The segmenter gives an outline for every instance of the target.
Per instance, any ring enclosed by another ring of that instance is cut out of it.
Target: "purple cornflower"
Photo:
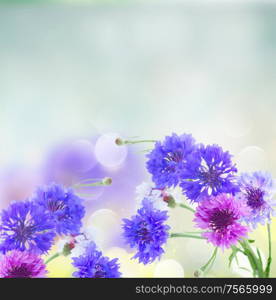
[[[30,253],[26,251],[22,252],[17,250],[14,250],[9,252],[0,259],[0,278],[40,278],[44,277],[47,273],[46,267],[42,259],[38,256],[36,254]]]
[[[123,223],[124,236],[127,242],[131,248],[137,248],[137,252],[133,258],[138,258],[140,263],[146,264],[151,263],[157,258],[159,258],[164,252],[162,247],[166,242],[168,238],[169,234],[168,232],[170,227],[164,223],[168,218],[167,211],[162,211],[154,208],[153,203],[149,199],[145,198],[142,203],[142,207],[138,210],[136,215],[131,217],[131,219],[123,219],[124,225]]]
[[[104,257],[101,252],[97,250],[94,242],[91,242],[87,247],[85,252],[82,256],[72,258],[73,260],[73,266],[79,270],[73,273],[73,277],[84,278],[119,278],[121,274],[119,270],[118,258],[110,260],[108,257]]]
[[[257,171],[259,172],[247,173],[242,173],[239,179],[239,184],[241,192],[236,195],[237,199],[245,201],[250,210],[250,214],[245,217],[245,221],[249,224],[251,224],[253,228],[256,228],[259,223],[264,225],[266,222],[270,222],[271,216],[275,216],[275,212],[272,206],[276,206],[276,202],[273,198],[275,194],[275,184],[273,179],[269,173],[265,172]]]
[[[148,157],[147,166],[148,171],[152,174],[152,179],[158,188],[163,188],[178,185],[182,169],[186,166],[187,160],[190,155],[195,149],[195,140],[191,135],[187,134],[179,135],[174,134],[166,137],[163,143],[159,142],[156,142],[155,147],[147,156]]]
[[[84,205],[83,207],[82,203],[82,199],[75,195],[72,189],[66,189],[61,185],[52,183],[51,185],[38,188],[32,200],[38,205],[42,207],[44,211],[50,215],[53,219],[55,223],[56,231],[59,234],[78,234],[82,225],[82,219],[85,213]]]
[[[203,237],[207,238],[207,240],[216,246],[223,248],[221,249],[228,248],[239,240],[246,237],[248,231],[247,227],[241,224],[242,218],[246,216],[249,212],[247,207],[244,202],[236,200],[233,196],[224,194],[220,194],[219,196],[207,198],[201,202],[199,204],[197,207],[194,220],[197,226],[198,227],[207,231],[202,234]]]
[[[44,253],[50,249],[55,236],[53,219],[44,212],[43,208],[36,206],[32,201],[25,201],[23,202],[16,202],[11,204],[7,209],[2,211],[0,219],[0,252],[6,253],[7,251],[16,249],[22,251],[28,250],[29,252]]]
[[[236,181],[235,176],[237,172],[236,166],[231,162],[231,156],[228,151],[224,152],[222,148],[217,145],[207,145],[209,146],[200,145],[191,158],[182,173],[181,176],[182,181],[180,185],[185,195],[192,201],[198,202],[209,196],[215,196],[221,193],[229,193],[233,194],[239,191]]]

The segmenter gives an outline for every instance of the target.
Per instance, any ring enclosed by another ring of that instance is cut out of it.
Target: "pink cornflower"
[[[47,272],[46,267],[42,259],[37,255],[26,251],[22,252],[17,250],[13,250],[4,255],[0,259],[0,278],[40,278],[45,276]]]
[[[250,212],[243,201],[238,201],[232,196],[224,194],[219,195],[214,197],[207,198],[198,204],[196,211],[194,220],[198,227],[202,229],[207,230],[201,235],[204,237],[210,242],[214,245],[223,248],[221,249],[228,248],[232,245],[236,244],[237,241],[247,236],[248,228],[241,224],[242,218]]]

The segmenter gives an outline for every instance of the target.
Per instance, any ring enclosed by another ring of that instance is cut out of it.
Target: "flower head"
[[[26,251],[22,252],[17,250],[14,250],[9,252],[1,258],[0,263],[0,278],[40,278],[45,277],[47,272],[46,267],[43,261],[40,257],[35,254]]]
[[[250,214],[244,218],[249,225],[250,223],[254,229],[260,223],[264,225],[266,222],[271,220],[271,216],[275,215],[275,212],[273,206],[276,206],[276,202],[273,198],[275,194],[275,184],[273,179],[269,173],[258,171],[260,172],[246,173],[242,173],[239,179],[239,184],[241,192],[236,195],[238,200],[245,201],[250,210]]]
[[[2,211],[0,219],[0,251],[4,253],[10,250],[16,249],[22,251],[28,250],[29,252],[44,253],[50,249],[54,236],[55,238],[54,225],[52,218],[44,212],[44,210],[30,201],[25,201],[23,202],[16,202],[11,204],[7,209]]]
[[[155,144],[155,148],[148,154],[147,169],[152,175],[152,179],[156,186],[160,188],[175,186],[179,183],[180,175],[182,170],[185,166],[190,155],[195,149],[195,140],[191,135],[185,134],[179,136],[173,133],[172,136],[167,136],[162,144],[160,141]]]
[[[210,145],[206,146],[200,145],[193,155],[186,167],[181,174],[182,181],[180,185],[182,188],[184,193],[190,200],[198,202],[209,196],[215,196],[221,193],[229,193],[233,194],[239,190],[235,181],[235,177],[237,170],[231,160],[231,156],[228,151],[224,152],[222,148],[217,145]]]
[[[73,266],[79,270],[73,273],[73,277],[84,278],[116,278],[120,277],[121,273],[119,271],[118,259],[114,259],[110,260],[108,257],[104,257],[101,252],[97,250],[94,242],[90,242],[86,249],[85,253],[78,257],[73,257]]]
[[[143,201],[142,206],[137,212],[137,215],[131,217],[131,219],[124,219],[123,222],[124,237],[131,248],[137,248],[137,252],[133,258],[138,258],[140,263],[141,262],[144,264],[150,263],[161,256],[164,251],[162,247],[166,242],[169,236],[168,232],[170,227],[164,223],[168,218],[167,211],[163,211],[155,209],[151,200],[145,198]]]
[[[248,231],[247,227],[241,224],[242,218],[248,214],[248,209],[244,203],[236,200],[233,196],[224,194],[220,194],[219,196],[207,198],[198,204],[196,211],[194,220],[198,227],[207,231],[202,234],[203,237],[207,238],[207,240],[216,246],[223,248],[228,248],[239,240],[246,236]]]
[[[78,234],[82,225],[82,219],[85,213],[84,205],[82,205],[82,201],[79,197],[75,195],[71,189],[65,189],[62,185],[56,184],[51,184],[51,185],[43,187],[38,188],[35,195],[34,194],[33,200],[36,204],[42,207],[53,219],[55,223],[56,232],[59,234]]]

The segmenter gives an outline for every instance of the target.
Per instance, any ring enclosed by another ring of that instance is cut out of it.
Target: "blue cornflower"
[[[84,278],[119,278],[121,274],[119,271],[119,266],[117,258],[111,260],[107,257],[104,257],[101,252],[97,250],[94,242],[91,242],[87,247],[85,252],[82,256],[72,258],[73,262],[73,266],[79,270],[73,273],[73,277]]]
[[[195,149],[195,140],[191,135],[187,134],[183,134],[179,136],[175,134],[170,135],[172,136],[167,136],[163,143],[159,142],[156,142],[155,147],[147,156],[148,157],[147,166],[148,171],[152,174],[152,179],[158,188],[162,188],[174,186],[178,185],[182,169],[186,166],[187,160],[189,156]]]
[[[49,250],[55,236],[53,219],[44,212],[42,208],[35,205],[30,201],[25,201],[23,202],[16,202],[10,205],[7,210],[2,210],[0,222],[0,251],[4,253],[10,250],[18,250],[23,251],[27,250],[36,253],[44,253]]]
[[[237,169],[231,160],[231,156],[228,151],[224,152],[222,148],[217,145],[207,145],[209,146],[200,145],[194,153],[182,173],[181,176],[182,181],[180,185],[185,195],[192,201],[198,202],[207,197],[212,196],[216,196],[221,193],[231,194],[235,194],[239,189],[236,183],[236,177]]]
[[[236,198],[242,201],[243,200],[245,201],[250,210],[250,214],[244,218],[247,223],[252,225],[253,228],[256,228],[259,223],[264,225],[266,222],[270,222],[271,216],[275,216],[276,213],[273,206],[276,206],[276,202],[273,198],[275,195],[275,183],[272,177],[269,173],[265,172],[257,171],[259,172],[247,173],[242,173],[240,177],[238,182],[240,187],[241,192],[237,194]]]
[[[61,185],[52,183],[54,184],[38,188],[33,198],[32,199],[36,204],[40,206],[54,219],[57,234],[78,234],[82,225],[82,219],[85,213],[85,209],[82,203],[82,199],[75,195],[72,189],[67,189]]]
[[[138,258],[140,263],[146,264],[151,263],[157,258],[159,258],[164,252],[162,247],[166,242],[168,238],[170,227],[164,223],[168,218],[167,211],[162,211],[154,208],[153,203],[149,199],[145,198],[142,203],[142,207],[138,210],[136,215],[131,217],[131,219],[123,219],[124,225],[123,223],[124,236],[127,243],[132,248],[137,248],[137,252],[133,258]]]

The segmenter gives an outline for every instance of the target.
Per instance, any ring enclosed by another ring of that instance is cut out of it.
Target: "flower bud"
[[[70,242],[65,244],[63,248],[62,254],[65,256],[67,256],[71,254],[71,251],[74,247],[75,249],[75,242],[73,241]]]
[[[194,277],[198,278],[201,277],[202,273],[201,270],[196,270],[194,273]]]
[[[111,185],[112,183],[112,178],[108,177],[104,178],[102,181],[103,185]]]
[[[124,145],[124,141],[120,138],[116,138],[115,143],[119,146]]]

